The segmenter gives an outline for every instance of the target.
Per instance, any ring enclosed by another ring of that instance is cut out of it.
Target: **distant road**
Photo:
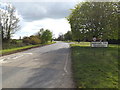
[[[61,42],[57,42],[57,43],[50,45],[45,46],[27,50],[22,52],[1,57],[0,58],[2,65],[2,84],[3,88],[73,88],[74,86],[71,76],[71,64],[70,53],[69,44],[67,43]]]

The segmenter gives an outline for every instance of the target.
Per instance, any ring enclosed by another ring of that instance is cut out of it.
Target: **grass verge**
[[[71,48],[72,52],[71,52],[73,75],[74,80],[76,84],[76,87],[81,88],[118,88],[118,56],[118,46],[116,45],[109,45],[109,47],[107,48],[90,48],[89,43],[82,43],[80,44],[71,44]]]
[[[0,55],[2,52],[2,55],[6,55],[18,52],[29,49],[38,47],[46,45],[48,45],[56,43],[57,42],[47,42],[49,43],[35,45],[30,45],[21,47],[8,49],[0,50]]]

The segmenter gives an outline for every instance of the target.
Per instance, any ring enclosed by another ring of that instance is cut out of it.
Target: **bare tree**
[[[20,20],[19,19],[19,18],[16,13],[15,7],[10,4],[7,4],[4,9],[0,9],[0,14],[1,12],[0,19],[1,19],[0,22],[0,28],[2,36],[3,41],[9,41],[11,37],[19,28],[19,24],[18,24]]]

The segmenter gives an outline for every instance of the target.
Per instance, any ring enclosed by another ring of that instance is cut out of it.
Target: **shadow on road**
[[[64,67],[66,59],[66,54],[68,54],[70,49],[68,48],[63,48],[55,50],[47,52],[46,52],[42,54],[37,57],[38,60],[33,61],[37,63],[37,65],[41,66],[38,68],[34,68],[30,69],[30,74],[31,72],[33,73],[31,77],[29,78],[28,79],[23,85],[21,88],[29,88],[27,87],[32,88],[56,88],[65,87],[63,88],[67,87],[71,87],[72,86],[68,83],[70,82],[69,79],[71,76],[70,74],[68,77],[64,76]],[[43,63],[42,65],[40,64]]]

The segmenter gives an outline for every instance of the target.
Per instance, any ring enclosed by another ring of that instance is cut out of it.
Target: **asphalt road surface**
[[[2,63],[2,87],[5,88],[73,88],[74,86],[74,84],[72,80],[71,71],[71,66],[70,51],[69,44],[67,43],[61,42],[57,42],[57,43],[50,45],[45,46],[27,50],[22,52],[17,53],[1,57],[0,58],[0,63]]]

